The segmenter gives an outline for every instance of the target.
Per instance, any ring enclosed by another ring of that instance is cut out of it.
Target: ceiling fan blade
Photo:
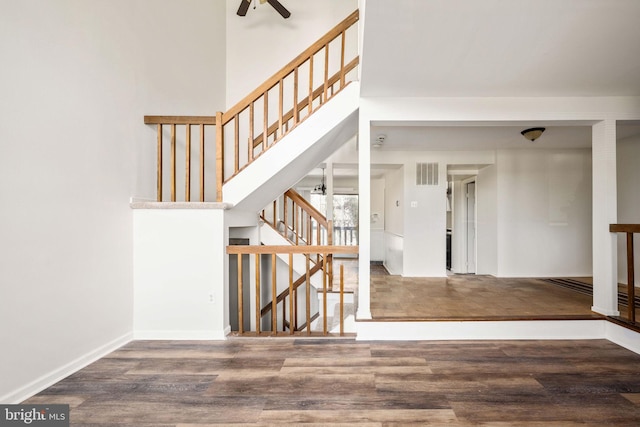
[[[251,3],[251,0],[241,0],[241,2],[237,12],[237,15],[242,16],[246,16],[248,10]]]
[[[292,15],[291,14],[278,0],[267,0],[267,1],[284,19],[288,18]]]

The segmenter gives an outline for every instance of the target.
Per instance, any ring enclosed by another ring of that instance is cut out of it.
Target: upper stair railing
[[[355,51],[353,59],[347,61],[347,36],[357,38],[357,28],[353,25],[359,20],[359,12],[356,10],[302,53],[225,113],[218,112],[216,116],[216,145],[217,201],[222,201],[222,186],[240,172],[332,97],[347,85],[347,74],[357,67],[359,59]]]

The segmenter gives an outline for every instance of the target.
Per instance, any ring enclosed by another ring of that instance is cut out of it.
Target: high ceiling
[[[640,95],[640,0],[367,0],[365,9],[361,85],[363,96],[445,96],[621,96]]]

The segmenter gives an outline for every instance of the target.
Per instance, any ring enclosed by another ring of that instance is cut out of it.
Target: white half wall
[[[137,209],[133,211],[134,223],[133,238],[134,258],[134,305],[133,326],[135,339],[224,339],[226,334],[225,315],[225,245],[227,233],[224,227],[224,209]]]

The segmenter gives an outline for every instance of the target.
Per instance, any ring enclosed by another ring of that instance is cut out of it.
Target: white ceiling
[[[523,96],[640,96],[640,0],[366,0],[362,57],[361,92],[363,96],[424,97]],[[371,130],[372,142],[380,133],[387,136],[382,150],[454,150],[591,147],[591,131],[588,123],[522,123],[444,125],[413,123],[375,123]],[[544,126],[548,129],[535,144],[527,143],[519,131],[532,126]],[[640,131],[637,127],[619,127],[619,138]]]
[[[515,126],[372,126],[371,135],[374,141],[379,134],[387,135],[384,144],[376,150],[387,151],[408,151],[415,150],[448,151],[502,149],[539,148],[584,148],[591,147],[591,127],[561,126],[548,127],[541,137],[534,142],[530,142],[522,136],[520,132],[528,127]]]
[[[640,95],[640,0],[367,0],[365,9],[361,83],[362,96],[611,96]]]

